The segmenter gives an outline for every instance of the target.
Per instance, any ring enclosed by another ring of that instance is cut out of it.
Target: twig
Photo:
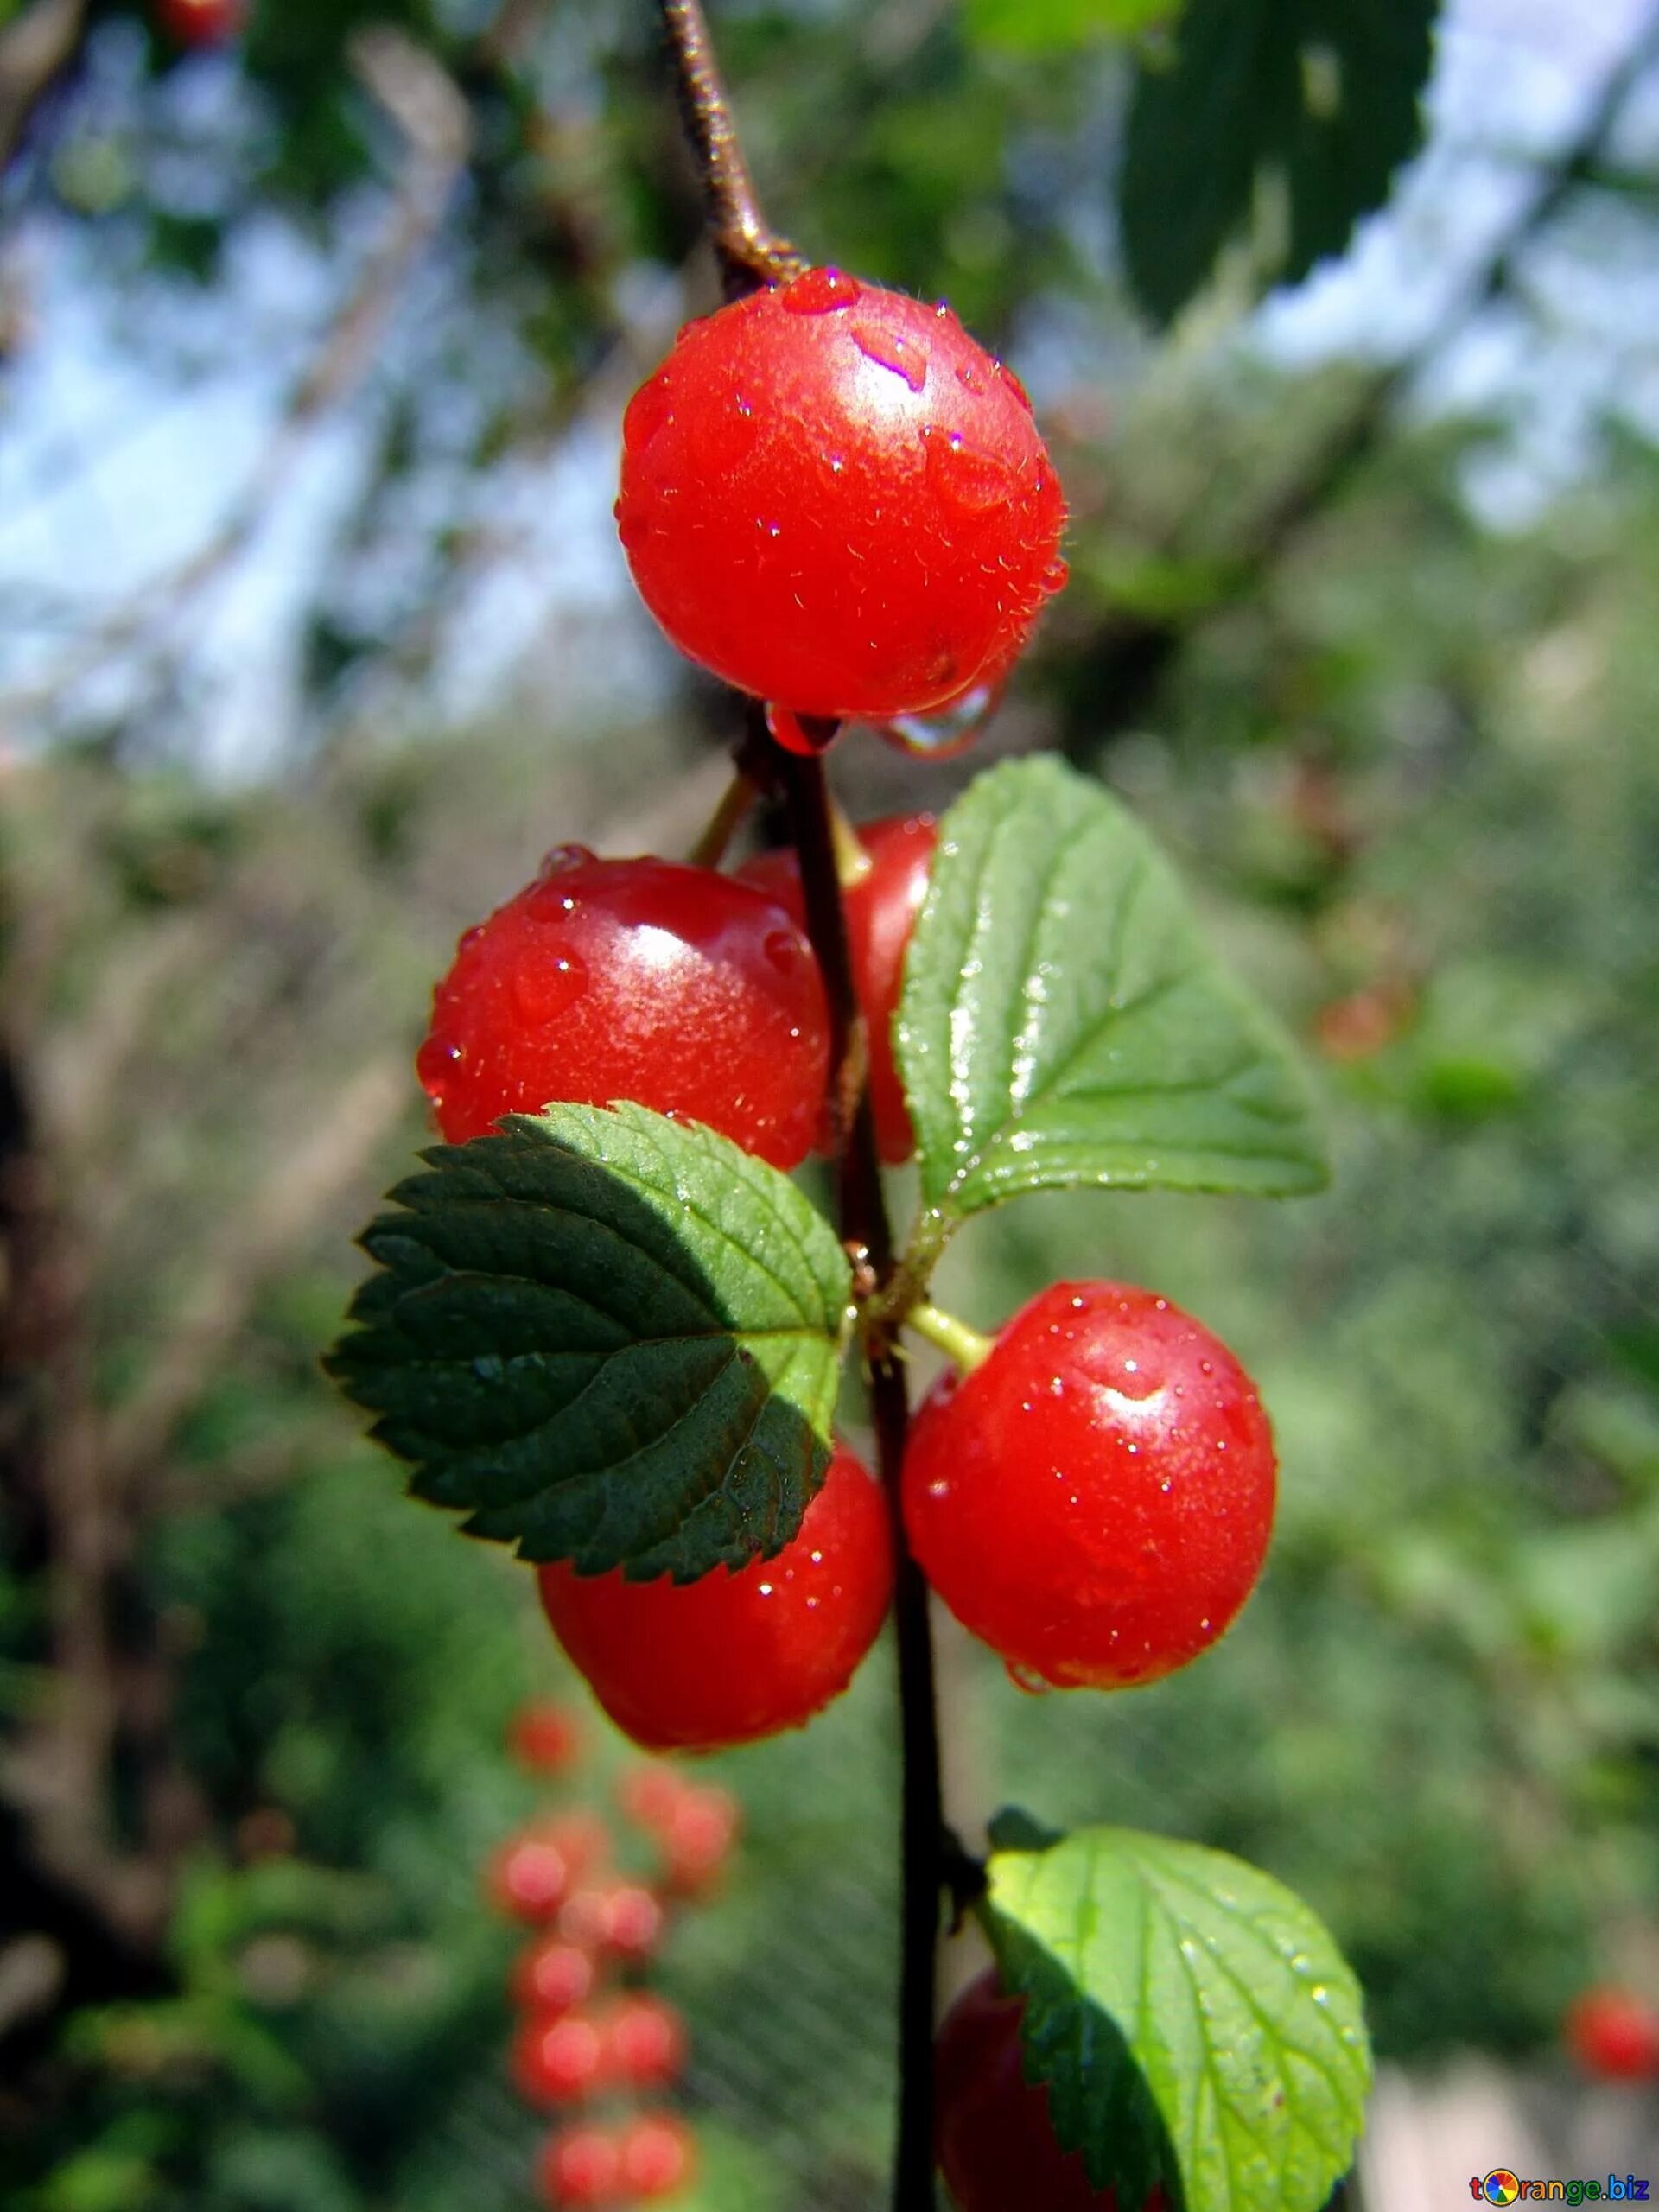
[[[772,230],[764,219],[732,118],[701,0],[658,0],[672,59],[683,119],[704,192],[709,236],[721,267],[728,297],[736,297],[800,271],[806,265],[791,245]]]
[[[10,164],[41,101],[73,60],[86,30],[88,14],[87,0],[35,0],[35,4],[0,30],[0,172]]]

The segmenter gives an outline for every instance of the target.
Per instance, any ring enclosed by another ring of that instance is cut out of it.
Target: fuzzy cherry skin
[[[1269,1422],[1249,1379],[1221,1342],[1170,1302],[1147,1291],[1104,1281],[1055,1284],[1007,1324],[985,1361],[964,1378],[948,1373],[928,1397],[913,1427],[903,1471],[903,1509],[912,1546],[928,1579],[962,1624],[998,1651],[1014,1675],[1063,1687],[1120,1688],[1150,1681],[1186,1663],[1223,1634],[1249,1594],[1268,1550],[1275,1497],[1275,1459]]]
[[[618,527],[636,583],[652,613],[681,650],[735,686],[801,715],[877,719],[924,711],[953,699],[1018,654],[1047,597],[1062,584],[1063,495],[1021,385],[970,338],[950,312],[821,268],[685,327],[664,364],[635,396],[626,415]]]
[[[707,1751],[754,1740],[804,1723],[845,1688],[878,1632],[890,1601],[893,1571],[890,1528],[882,1496],[863,1466],[840,1446],[795,1538],[776,1556],[734,1573],[722,1568],[689,1585],[629,1582],[619,1573],[582,1578],[563,1561],[538,1570],[543,1604],[556,1635],[612,1719],[639,1744],[651,1750]]]
[[[649,859],[604,861],[575,846],[550,854],[537,879],[461,938],[454,963],[435,993],[432,1024],[416,1065],[446,1139],[456,1144],[486,1132],[505,1113],[536,1113],[554,1100],[599,1105],[632,1100],[665,1115],[702,1121],[781,1169],[797,1166],[810,1149],[818,1125],[829,1063],[829,1020],[822,981],[805,936],[786,912],[753,887],[711,871]]]
[[[1636,1993],[1613,1986],[1597,1986],[1584,1993],[1567,2009],[1562,2032],[1571,2055],[1586,2071],[1605,2081],[1633,2083],[1659,2081],[1659,2011]]]
[[[880,1157],[888,1165],[900,1165],[914,1149],[913,1133],[894,1058],[892,1032],[900,994],[906,952],[925,892],[938,834],[934,817],[924,814],[884,819],[859,827],[856,834],[869,862],[867,873],[842,892],[855,985],[868,1038],[870,1098]],[[798,857],[791,851],[762,854],[739,870],[740,877],[770,894],[804,926],[804,906]]]
[[[1052,2130],[1048,2090],[1023,2075],[1019,2033],[1023,2002],[1002,1994],[994,1969],[988,1969],[960,1993],[938,2028],[935,2048],[936,2160],[962,2212],[1117,2212],[1116,2191],[1091,2186],[1081,2153],[1064,2152]],[[1164,2212],[1164,2193],[1156,2186],[1144,2202],[1141,2212]]]

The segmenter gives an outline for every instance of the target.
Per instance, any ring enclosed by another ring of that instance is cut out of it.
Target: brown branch
[[[9,166],[21,147],[31,119],[52,87],[70,67],[86,35],[88,16],[87,0],[36,0],[35,4],[0,30],[0,172]]]
[[[720,264],[728,297],[734,297],[798,273],[806,264],[791,244],[773,232],[765,219],[734,123],[701,0],[658,0],[673,62],[683,119],[704,194],[709,238]]]

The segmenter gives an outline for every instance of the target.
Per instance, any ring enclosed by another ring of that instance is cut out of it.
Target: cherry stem
[[[899,2003],[900,2094],[892,2202],[894,2212],[931,2212],[934,2205],[932,2053],[942,1896],[948,1870],[942,1791],[932,1641],[927,1585],[906,1542],[899,1489],[910,1420],[906,1372],[889,1331],[874,1331],[866,1341],[878,1471],[890,1501],[897,1564],[895,1603],[902,1757],[902,1954]],[[778,772],[799,862],[809,934],[823,971],[831,1010],[832,1051],[836,1069],[859,1046],[858,1018],[836,855],[833,810],[822,759],[779,753]],[[843,1239],[866,1258],[879,1287],[890,1281],[896,1263],[868,1089],[861,1094],[837,1166],[838,1222]]]
[[[716,869],[723,860],[734,835],[742,825],[760,794],[760,785],[740,766],[732,777],[711,817],[688,855],[689,865]]]
[[[993,1339],[956,1317],[925,1300],[911,1307],[905,1316],[905,1325],[946,1355],[965,1376],[984,1363],[993,1349]]]
[[[734,299],[800,272],[807,265],[791,244],[766,225],[738,137],[701,0],[657,0],[672,57],[683,124],[703,188],[709,236],[719,263],[728,299]]]

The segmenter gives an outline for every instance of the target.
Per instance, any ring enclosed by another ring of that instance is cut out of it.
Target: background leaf
[[[1093,1827],[1040,1850],[1001,1851],[992,1859],[983,1916],[1004,1982],[1027,1997],[1022,2033],[1029,2070],[1049,2085],[1055,2129],[1065,2148],[1084,2150],[1092,2182],[1136,2204],[1159,2178],[1188,2212],[1318,2212],[1351,2159],[1371,2082],[1357,1983],[1322,1923],[1294,1894],[1262,1872],[1207,1847],[1125,1829]]]
[[[1183,0],[966,0],[966,25],[970,38],[985,43],[1022,51],[1045,51],[1077,47],[1100,37],[1124,37],[1165,22],[1179,13]]]
[[[514,1117],[506,1134],[429,1153],[429,1170],[402,1184],[362,1241],[380,1269],[359,1291],[331,1369],[355,1400],[379,1414],[375,1435],[417,1469],[412,1488],[431,1501],[469,1511],[469,1532],[514,1542],[530,1560],[570,1559],[584,1573],[624,1567],[638,1580],[669,1573],[680,1581],[774,1553],[793,1535],[824,1471],[850,1285],[850,1265],[828,1224],[785,1176],[713,1132],[629,1105],[609,1110],[558,1104],[535,1119]]]
[[[1190,0],[1177,31],[1174,66],[1141,67],[1131,105],[1118,197],[1126,260],[1135,295],[1156,321],[1170,321],[1207,280],[1223,249],[1255,227],[1257,272],[1263,284],[1299,280],[1321,258],[1342,251],[1358,218],[1382,204],[1395,169],[1416,149],[1424,131],[1421,98],[1430,71],[1436,0]]]
[[[917,1131],[925,1200],[948,1213],[968,1214],[1025,1191],[1088,1185],[1287,1194],[1319,1188],[1325,1173],[1303,1080],[1288,1046],[1207,954],[1179,882],[1145,833],[1103,787],[1050,759],[1007,764],[979,779],[944,820],[928,893],[908,958],[895,1042]]]

